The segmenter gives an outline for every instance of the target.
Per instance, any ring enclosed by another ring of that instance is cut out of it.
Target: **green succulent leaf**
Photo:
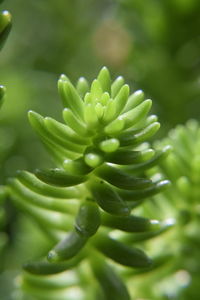
[[[131,215],[126,217],[116,216],[109,215],[104,213],[102,217],[102,224],[109,227],[122,230],[126,232],[142,232],[155,230],[159,228],[160,226],[158,221],[156,220],[152,220],[145,218]]]
[[[110,153],[109,152],[106,156],[106,161],[112,163],[120,165],[132,165],[143,162],[150,159],[154,154],[155,153],[154,150],[150,149],[149,149],[142,151],[126,150],[122,149],[118,149],[117,151]]]
[[[75,145],[82,145],[84,146],[90,144],[90,143],[89,139],[85,138],[82,137],[77,134],[70,128],[66,125],[55,120],[49,117],[46,117],[44,120],[46,127],[49,131],[60,137],[66,141],[67,141]]]
[[[83,102],[81,98],[75,88],[68,79],[65,75],[61,75],[59,80],[58,81],[58,90],[60,94],[61,98],[63,102],[63,106],[72,110],[75,115],[79,118],[83,119]]]
[[[82,157],[75,160],[71,160],[67,159],[63,162],[63,166],[65,170],[66,170],[68,174],[71,174],[75,176],[78,175],[85,175],[89,173],[94,169],[88,165],[83,157]]]
[[[12,22],[10,13],[9,12],[5,10],[6,11],[0,12],[0,51],[10,31],[11,27],[11,22]]]
[[[121,278],[114,272],[112,268],[101,259],[101,261],[98,257],[95,261],[94,259],[92,263],[92,268],[93,272],[99,283],[105,297],[105,300],[113,299],[120,300],[129,300],[131,299],[127,289]]]
[[[40,170],[39,170],[38,168],[35,173],[38,178],[48,184],[51,184],[57,186],[63,187],[67,187],[77,185],[87,180],[87,177],[81,176],[77,176],[68,174],[67,172],[61,169]]]
[[[124,112],[130,111],[131,110],[137,106],[142,102],[144,101],[144,95],[143,91],[139,90],[135,92],[129,96],[127,103],[124,109]]]
[[[72,110],[65,108],[63,111],[63,118],[65,122],[67,125],[68,126],[79,135],[85,137],[87,137],[91,135],[90,131],[88,131],[86,124],[80,120],[73,114]]]
[[[123,85],[119,92],[117,94],[114,99],[116,106],[115,104],[116,108],[116,114],[119,115],[125,106],[127,102],[129,95],[129,87],[126,83],[125,85]]]
[[[111,85],[110,73],[109,72],[107,68],[105,67],[103,67],[99,73],[98,77],[97,78],[99,81],[101,85],[103,91],[106,92],[110,93]]]
[[[103,181],[98,180],[96,181],[92,180],[94,181],[88,183],[89,187],[90,190],[94,199],[102,209],[109,213],[116,215],[127,215],[131,212],[128,206],[125,201],[123,201],[117,193],[112,189],[110,185],[109,185]]]
[[[119,189],[117,191],[120,196],[124,201],[128,201],[128,203],[133,202],[133,206],[134,204],[134,202],[145,198],[150,197],[168,188],[171,184],[168,180],[164,180],[156,183],[152,183],[152,184],[150,187],[142,189],[143,190],[137,190],[131,191]]]
[[[39,194],[46,196],[53,197],[61,199],[75,199],[80,197],[81,195],[81,191],[77,188],[73,187],[63,188],[60,187],[58,188],[54,186],[45,183],[38,179],[36,176],[29,172],[25,171],[18,171],[18,180],[23,183],[26,187]]]
[[[85,95],[88,91],[89,93],[89,85],[87,81],[84,77],[80,77],[78,80],[76,87],[77,90],[80,96],[80,97],[84,98]]]
[[[142,268],[151,266],[152,262],[152,260],[148,257],[145,254],[142,250],[133,247],[127,246],[107,236],[103,235],[97,237],[99,238],[93,238],[92,242],[98,250],[106,256],[118,263],[123,265],[126,266],[134,268]]]
[[[40,207],[43,207],[50,210],[63,212],[67,212],[69,211],[68,207],[69,207],[68,203],[63,201],[64,200],[57,199],[57,200],[51,196],[51,197],[44,196],[37,193],[31,190],[18,180],[16,179],[9,179],[9,184],[12,189],[12,193],[25,201],[29,201],[33,204]]]
[[[102,166],[101,166],[95,170],[95,174],[102,179],[119,188],[127,190],[143,189],[151,185],[152,181],[148,179],[142,178],[138,178],[130,175],[124,172],[119,169],[109,165],[104,165]]]
[[[122,146],[135,146],[141,143],[142,143],[150,138],[157,132],[160,127],[160,124],[157,122],[153,122],[153,123],[149,125],[145,128],[141,130],[131,130],[126,132],[126,131],[119,136],[120,144]]]
[[[92,202],[87,200],[87,201],[81,204],[79,211],[76,218],[75,227],[78,233],[86,237],[88,237],[94,235],[98,229],[101,223],[101,217],[100,212],[98,206],[95,202]]]
[[[148,232],[138,233],[134,235],[133,234],[128,236],[125,238],[126,242],[131,243],[136,243],[149,240],[159,236],[164,233],[170,230],[174,227],[176,223],[175,219],[166,219],[164,222],[159,225],[157,230],[150,231]]]
[[[132,166],[130,165],[124,168],[124,170],[128,172],[133,173],[141,172],[141,173],[148,169],[152,168],[155,166],[156,166],[166,158],[170,153],[172,149],[173,148],[169,146],[165,146],[162,150],[156,152],[154,156],[148,160],[144,162],[133,165]]]
[[[81,235],[75,231],[71,231],[73,232],[68,233],[67,237],[55,246],[49,253],[47,257],[50,262],[57,262],[67,260],[75,256],[85,245],[87,241],[88,237]]]
[[[124,78],[122,76],[118,76],[112,84],[111,87],[111,97],[114,99],[119,92],[122,87],[124,84]]]
[[[39,261],[29,262],[28,262],[23,265],[23,269],[28,272],[32,274],[41,275],[47,275],[56,274],[64,271],[70,269],[72,269],[81,261],[82,257],[81,255],[76,255],[76,256],[64,262],[52,263],[51,263],[45,258]]]
[[[6,90],[4,86],[0,85],[0,108],[3,103],[4,98]]]

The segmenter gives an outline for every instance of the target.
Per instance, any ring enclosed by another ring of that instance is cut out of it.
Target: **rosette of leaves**
[[[115,81],[111,82],[109,71],[104,67],[90,86],[85,78],[79,78],[76,89],[66,76],[62,74],[58,82],[58,89],[64,106],[63,113],[64,124],[48,117],[44,117],[30,110],[29,115],[30,122],[56,163],[56,168],[48,170],[38,170],[33,174],[26,171],[20,171],[16,178],[9,179],[8,190],[14,203],[26,213],[32,217],[49,236],[56,245],[49,252],[46,259],[26,264],[25,268],[27,272],[46,276],[86,264],[87,266],[84,276],[89,278],[88,285],[93,281],[93,273],[100,284],[101,289],[97,289],[97,299],[108,299],[112,296],[116,299],[130,299],[130,295],[120,277],[122,267],[147,269],[153,267],[152,261],[144,251],[134,246],[134,241],[140,233],[145,233],[147,240],[153,232],[160,233],[166,225],[156,220],[133,214],[133,209],[142,204],[145,199],[165,189],[170,183],[166,180],[154,181],[144,175],[145,171],[153,167],[167,155],[170,150],[168,146],[158,151],[152,150],[145,142],[153,136],[160,127],[155,116],[147,116],[151,107],[151,100],[144,100],[144,95],[142,91],[137,91],[130,95],[128,86],[122,77],[118,77]],[[134,238],[126,239],[128,234]],[[116,231],[121,234],[114,237]]]

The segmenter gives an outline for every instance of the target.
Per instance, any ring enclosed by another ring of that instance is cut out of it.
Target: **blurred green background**
[[[27,119],[27,110],[32,109],[44,115],[48,115],[60,119],[61,115],[61,105],[57,90],[57,79],[62,72],[68,75],[75,84],[79,76],[84,76],[90,80],[94,78],[101,67],[105,65],[110,69],[112,77],[123,75],[133,90],[143,88],[147,98],[153,99],[153,111],[158,115],[162,126],[158,137],[164,136],[168,130],[179,123],[183,123],[190,118],[199,118],[200,106],[200,0],[118,0],[114,1],[108,0],[97,1],[93,0],[51,0],[47,1],[37,0],[32,1],[22,0],[5,0],[1,5],[1,10],[6,9],[11,12],[13,19],[13,27],[6,43],[0,54],[0,83],[7,87],[7,95],[0,113],[0,184],[5,183],[5,178],[14,174],[17,169],[27,169],[32,170],[38,167],[50,166],[52,163],[30,126]],[[30,257],[29,244],[22,242],[26,238],[31,226],[28,220],[23,221],[30,225],[22,226],[22,218],[7,204],[6,209],[7,221],[2,225],[2,229],[8,233],[10,240],[8,247],[10,254],[6,260],[12,259],[9,265],[12,270],[20,266],[21,262]],[[0,290],[6,290],[5,280],[7,273],[0,282]],[[35,235],[41,235],[36,230]]]

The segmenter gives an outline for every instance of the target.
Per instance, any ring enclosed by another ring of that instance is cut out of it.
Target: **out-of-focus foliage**
[[[157,144],[160,146],[171,145],[174,149],[164,161],[160,163],[159,169],[152,169],[150,174],[158,173],[158,171],[171,180],[172,183],[169,189],[161,194],[153,197],[152,201],[148,201],[142,207],[143,213],[145,212],[150,215],[155,213],[165,218],[170,216],[176,220],[176,224],[166,235],[148,242],[148,246],[153,249],[158,249],[164,253],[169,255],[169,261],[164,265],[158,266],[157,270],[144,274],[134,273],[130,282],[136,297],[159,300],[166,299],[176,299],[180,300],[195,299],[199,299],[199,290],[198,285],[200,278],[200,267],[199,260],[200,254],[199,250],[200,240],[199,236],[200,216],[199,202],[200,190],[200,130],[199,123],[194,120],[189,120],[185,126],[179,125],[169,133],[168,137]]]
[[[200,2],[197,0],[168,0],[164,1],[154,0],[147,1],[133,0],[119,0],[119,5],[118,14],[123,20],[124,25],[128,28],[133,41],[133,45],[128,64],[128,68],[131,80],[134,80],[157,101],[160,116],[167,122],[169,127],[173,125],[184,121],[191,117],[198,117],[200,107],[199,103],[200,93],[200,58],[199,54],[200,48]]]

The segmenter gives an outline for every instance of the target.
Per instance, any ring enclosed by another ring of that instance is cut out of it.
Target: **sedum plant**
[[[33,111],[29,111],[29,121],[55,162],[55,168],[44,170],[38,169],[33,173],[26,171],[19,171],[17,177],[9,179],[7,190],[15,205],[34,220],[48,236],[53,246],[47,254],[43,253],[40,260],[35,262],[28,262],[24,267],[24,275],[18,280],[21,290],[16,295],[16,299],[69,299],[94,299],[103,300],[111,298],[123,300],[132,299],[125,284],[126,270],[138,269],[145,270],[154,269],[160,260],[158,256],[154,261],[136,244],[141,240],[145,240],[161,233],[171,227],[170,223],[157,220],[141,214],[140,208],[145,200],[168,187],[170,181],[164,180],[152,180],[151,176],[146,176],[146,171],[154,167],[167,156],[170,151],[170,147],[166,146],[161,150],[152,150],[147,142],[159,128],[156,116],[148,114],[151,107],[151,100],[145,100],[143,92],[139,90],[130,95],[129,87],[121,76],[111,83],[109,71],[104,66],[90,86],[86,79],[81,76],[75,88],[66,75],[61,75],[58,81],[58,90],[64,107],[63,112],[64,124],[49,117],[44,117]],[[74,290],[75,285],[80,288]]]

